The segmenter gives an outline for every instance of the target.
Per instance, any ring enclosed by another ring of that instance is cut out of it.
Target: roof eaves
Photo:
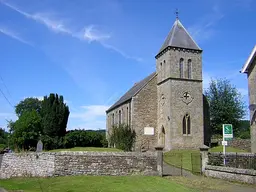
[[[241,71],[239,72],[243,73],[247,73],[250,66],[256,55],[256,45],[255,45],[251,53],[243,67]]]
[[[196,52],[197,53],[201,53],[204,51],[201,49],[194,49],[181,47],[173,46],[168,46],[160,52],[155,56],[156,60],[160,55],[163,55],[161,54],[171,49],[182,49],[180,50],[184,49]]]
[[[111,107],[105,111],[107,113],[113,110],[126,103],[127,103],[132,100],[132,97],[128,99],[123,101],[123,102],[113,107]]]

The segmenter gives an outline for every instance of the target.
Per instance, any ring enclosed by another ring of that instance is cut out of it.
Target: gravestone
[[[39,140],[37,144],[37,147],[36,152],[42,152],[43,150],[43,144],[41,140]]]

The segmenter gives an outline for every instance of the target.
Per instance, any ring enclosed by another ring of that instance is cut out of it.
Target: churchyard
[[[255,136],[255,115],[250,114],[251,120],[243,120],[246,114],[246,108],[241,98],[239,90],[231,84],[229,80],[221,79],[211,80],[208,89],[203,92],[202,59],[202,50],[195,42],[181,23],[177,15],[175,22],[162,47],[155,57],[157,70],[135,84],[106,111],[106,130],[85,130],[81,129],[71,130],[67,127],[70,112],[69,107],[63,96],[56,93],[51,93],[40,100],[36,98],[26,98],[18,103],[15,107],[15,112],[18,117],[16,121],[8,121],[8,132],[4,129],[0,129],[0,147],[4,148],[0,155],[0,188],[0,192],[5,191],[44,192],[101,191],[108,192],[112,191],[151,192],[159,191],[194,192],[198,191],[233,192],[239,191],[250,192],[256,191],[256,154],[250,152],[255,152],[256,148]],[[256,104],[251,104],[250,109],[255,114]],[[249,64],[245,64],[245,72],[249,70]],[[255,100],[255,95],[251,94],[251,100]]]

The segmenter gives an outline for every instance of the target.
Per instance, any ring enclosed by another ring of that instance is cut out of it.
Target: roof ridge
[[[189,32],[188,34],[188,32],[181,22],[178,20],[178,22],[185,31],[187,34],[189,36],[199,49],[201,49],[199,45],[198,47],[198,45],[190,34]]]
[[[195,41],[183,25],[179,19],[176,19],[163,44],[160,49],[160,50],[156,56],[156,57],[161,53],[167,48],[169,47],[182,48],[186,49],[202,51],[202,50]]]
[[[172,32],[173,29],[173,33],[171,34],[170,43],[172,43],[174,35],[174,32],[177,26],[177,22],[180,20],[176,19],[175,23],[174,23],[172,28],[170,32]]]

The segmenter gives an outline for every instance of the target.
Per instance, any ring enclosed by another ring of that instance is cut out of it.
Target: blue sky
[[[203,50],[203,71],[204,89],[208,86],[210,78],[222,77],[228,79],[240,90],[244,97],[244,101],[248,104],[247,85],[247,77],[239,72],[256,42],[256,27],[253,23],[256,19],[256,3],[251,0],[208,0],[178,0],[143,0],[139,1],[131,0],[77,0],[73,1],[65,0],[0,0],[0,44],[1,48],[0,61],[0,88],[10,102],[9,104],[0,92],[0,127],[6,128],[6,119],[16,119],[13,106],[26,97],[41,97],[52,92],[63,95],[69,107],[71,112],[68,124],[68,129],[82,128],[87,129],[105,128],[105,110],[112,104],[134,84],[155,70],[155,57],[175,20],[175,9],[178,8],[180,12],[179,16],[182,23]]]

